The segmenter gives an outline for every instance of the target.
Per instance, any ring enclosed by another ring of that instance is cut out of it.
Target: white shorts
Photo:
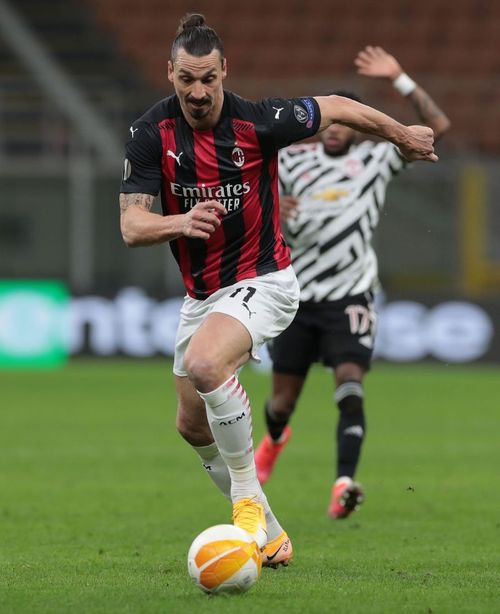
[[[241,281],[217,291],[204,300],[199,300],[186,296],[180,313],[180,321],[176,337],[173,373],[179,376],[187,376],[183,361],[184,355],[192,336],[210,313],[217,312],[229,315],[241,322],[247,328],[252,340],[251,357],[259,362],[258,350],[267,341],[277,336],[290,325],[298,308],[300,291],[294,270],[290,266],[285,269]]]

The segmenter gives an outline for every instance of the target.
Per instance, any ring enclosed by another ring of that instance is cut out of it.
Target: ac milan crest
[[[242,149],[238,147],[234,147],[232,151],[232,160],[235,165],[239,168],[242,167],[245,162],[245,158],[244,153]]]

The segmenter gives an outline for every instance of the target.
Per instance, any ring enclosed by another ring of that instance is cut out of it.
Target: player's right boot
[[[292,558],[293,556],[293,548],[290,539],[285,531],[282,531],[278,537],[266,544],[262,552],[262,565],[268,567],[276,568],[280,565],[287,566]]]
[[[253,498],[244,498],[237,501],[233,504],[233,524],[245,530],[255,541],[261,550],[264,548],[267,542],[267,525],[263,505]]]
[[[290,439],[291,435],[291,428],[286,426],[279,440],[276,443],[267,432],[255,452],[255,461],[258,479],[261,485],[265,484],[271,476],[273,469],[278,457]]]
[[[338,519],[347,518],[353,511],[357,511],[362,503],[364,498],[364,494],[361,485],[346,475],[337,479],[332,488],[330,505],[327,512],[332,519]]]

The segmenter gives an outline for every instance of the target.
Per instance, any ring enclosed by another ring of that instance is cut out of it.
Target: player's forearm
[[[317,99],[320,106],[321,114],[321,121],[320,130],[327,128],[330,124],[336,123],[348,126],[358,131],[383,138],[392,142],[398,146],[405,144],[407,137],[407,131],[406,127],[385,114],[373,108],[350,99],[339,96],[329,96],[327,97],[321,97]]]
[[[147,246],[170,241],[179,237],[182,233],[181,215],[169,216],[164,217],[148,210],[152,207],[153,197],[139,199],[140,203],[135,196],[145,196],[143,195],[130,195],[120,194],[120,201],[121,214],[120,223],[121,231],[124,242],[130,247]]]
[[[164,217],[155,213],[143,212],[128,213],[122,214],[121,221],[121,228],[122,236],[127,246],[132,247],[146,246],[168,242],[177,238],[182,234],[180,231],[181,224],[179,218],[182,216],[170,216]]]
[[[423,88],[417,85],[413,91],[407,96],[412,104],[420,120],[426,125],[433,129],[436,140],[442,136],[445,132],[449,130],[451,124],[449,119],[445,114]]]

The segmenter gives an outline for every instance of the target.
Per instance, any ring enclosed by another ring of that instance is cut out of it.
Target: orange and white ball
[[[257,545],[247,532],[240,528],[229,524],[222,524],[213,526],[205,530],[195,538],[188,552],[188,572],[197,586],[207,593],[242,592],[246,591],[258,581],[261,571],[261,555]]]

